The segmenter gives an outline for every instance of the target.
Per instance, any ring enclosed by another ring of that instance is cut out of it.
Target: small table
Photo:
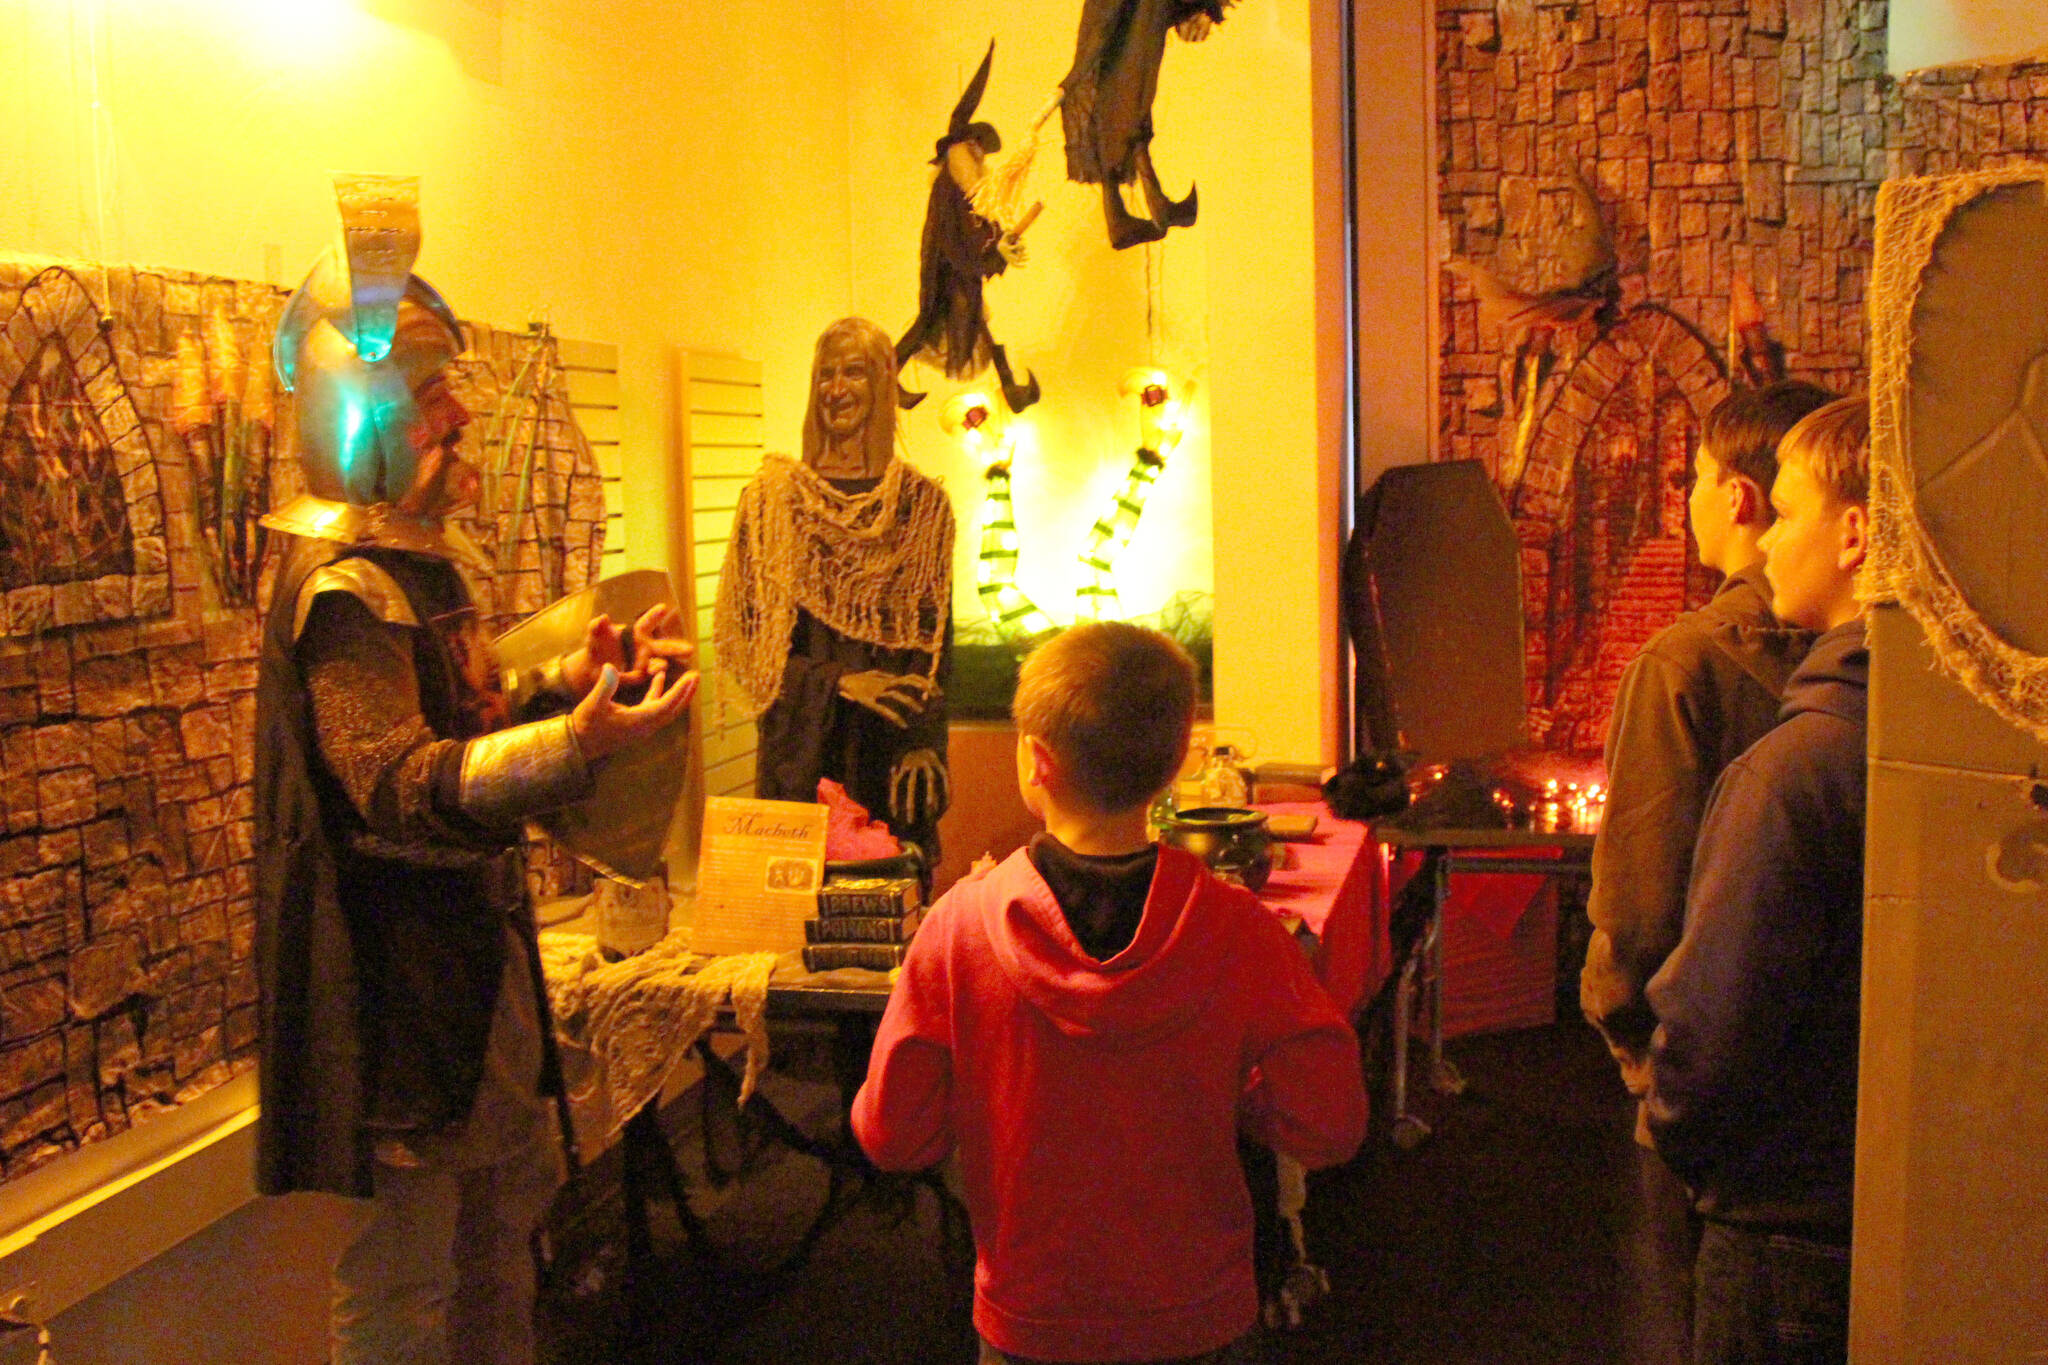
[[[1393,1141],[1404,1150],[1413,1150],[1431,1135],[1429,1123],[1408,1110],[1408,1057],[1417,1004],[1428,1013],[1431,1088],[1450,1097],[1464,1093],[1466,1081],[1443,1054],[1443,926],[1452,877],[1459,874],[1534,875],[1560,879],[1588,876],[1594,834],[1516,829],[1446,828],[1411,830],[1380,821],[1372,827],[1372,838],[1389,850],[1421,852],[1424,863],[1415,875],[1430,878],[1432,900],[1428,923],[1401,963],[1393,1011]],[[1379,897],[1391,916],[1390,894]]]
[[[678,1019],[696,1019],[703,1030],[689,1037],[690,1024],[681,1024],[675,1046],[702,1062],[706,1171],[717,1184],[746,1169],[750,1141],[731,1171],[718,1157],[710,1137],[713,1108],[729,1103],[738,1121],[769,1141],[821,1162],[829,1179],[826,1199],[795,1245],[767,1275],[773,1278],[801,1264],[816,1242],[860,1192],[878,1183],[931,1189],[939,1203],[942,1243],[948,1256],[972,1255],[965,1213],[935,1174],[889,1177],[874,1169],[844,1129],[817,1138],[807,1133],[758,1091],[740,1105],[741,1078],[710,1041],[711,1032],[730,1027],[730,1003],[710,1017],[680,1013]],[[690,1248],[701,1260],[717,1259],[708,1234],[690,1207],[681,1170],[659,1120],[660,1085],[640,1068],[622,1095],[599,1065],[598,1083],[611,1093],[605,1102],[619,1126],[627,1240],[628,1303],[637,1314],[644,1272],[653,1260],[653,1241],[647,1215],[650,1200],[664,1194],[672,1205]],[[869,1043],[891,993],[889,974],[853,969],[807,974],[789,953],[767,976],[764,1017],[768,1021],[824,1023],[832,1028],[834,1069],[843,1116],[864,1074]],[[637,1002],[628,1016],[644,1016],[675,997],[648,983],[658,977],[687,979],[711,959],[696,959],[673,939],[644,955],[594,968],[611,976],[604,989]],[[542,937],[550,982],[573,983],[589,961],[589,939],[549,933]],[[595,1053],[591,1038],[557,1023],[564,1042]]]
[[[1348,1016],[1375,993],[1391,971],[1392,959],[1386,901],[1375,894],[1374,859],[1367,856],[1368,825],[1335,817],[1322,802],[1263,803],[1256,807],[1272,815],[1315,815],[1318,825],[1310,839],[1275,844],[1287,850],[1287,864],[1276,868],[1256,894],[1274,912],[1299,919],[1318,940],[1315,973],[1340,1010]]]

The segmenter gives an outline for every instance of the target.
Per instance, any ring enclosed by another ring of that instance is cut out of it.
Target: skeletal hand
[[[949,798],[948,780],[945,768],[932,749],[918,749],[906,754],[898,760],[890,775],[890,820],[900,830],[925,823],[945,808]]]
[[[1005,233],[997,240],[996,247],[998,252],[1008,265],[1022,266],[1028,258],[1028,249],[1022,240],[1014,233]]]
[[[842,675],[837,686],[841,697],[876,713],[898,728],[907,728],[910,719],[923,713],[930,700],[938,694],[939,688],[931,679],[918,675],[898,675],[879,670],[868,670]]]

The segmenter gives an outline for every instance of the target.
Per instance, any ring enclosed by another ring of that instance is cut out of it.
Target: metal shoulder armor
[[[301,587],[294,608],[292,638],[295,642],[302,633],[315,601],[322,593],[343,592],[362,602],[376,619],[391,625],[417,627],[420,623],[405,592],[389,572],[368,559],[351,557],[321,566],[308,575]]]

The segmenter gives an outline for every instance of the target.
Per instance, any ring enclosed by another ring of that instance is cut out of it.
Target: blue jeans
[[[1767,1230],[1710,1222],[1705,1226],[1695,1270],[1694,1365],[1846,1365],[1850,1247]]]

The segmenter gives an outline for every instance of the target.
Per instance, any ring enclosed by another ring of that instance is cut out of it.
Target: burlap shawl
[[[847,495],[789,456],[770,454],[740,497],[722,572],[713,624],[717,664],[740,688],[754,716],[766,709],[778,695],[799,607],[842,636],[884,648],[921,650],[931,655],[934,676],[951,609],[950,588],[955,527],[944,487],[900,459],[892,459],[874,490]]]

